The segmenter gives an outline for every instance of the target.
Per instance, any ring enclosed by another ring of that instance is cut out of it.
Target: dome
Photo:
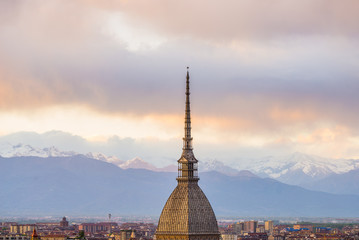
[[[177,186],[168,199],[162,211],[156,233],[157,239],[161,235],[214,235],[215,239],[218,239],[219,232],[215,215],[211,206],[208,200],[196,181],[191,182],[179,182]]]

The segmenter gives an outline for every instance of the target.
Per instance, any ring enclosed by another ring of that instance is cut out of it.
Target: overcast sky
[[[27,1],[0,1],[0,137],[0,141],[16,141],[31,144],[53,145],[83,152],[98,151],[124,158],[143,157],[161,165],[179,158],[183,130],[186,66],[190,66],[194,148],[198,158],[231,161],[241,158],[288,154],[298,152],[336,158],[359,158],[359,0],[275,0],[271,1],[249,0],[216,1],[212,0],[153,0],[101,1],[43,0]],[[33,138],[23,136],[18,132],[32,132]]]

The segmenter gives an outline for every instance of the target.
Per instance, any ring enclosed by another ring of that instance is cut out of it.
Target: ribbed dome
[[[167,201],[160,216],[158,227],[156,233],[157,238],[161,235],[214,235],[215,239],[217,239],[219,235],[218,227],[215,215],[211,206],[208,200],[196,181],[188,182],[179,182]]]

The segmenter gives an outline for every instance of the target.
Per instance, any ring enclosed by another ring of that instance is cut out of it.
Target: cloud
[[[199,37],[203,39],[230,40],[241,38],[253,37],[258,38],[268,38],[289,35],[317,34],[322,35],[341,35],[358,36],[358,21],[357,10],[359,7],[359,3],[354,0],[337,1],[333,0],[319,0],[315,1],[307,0],[298,0],[294,1],[276,0],[272,2],[244,0],[240,1],[232,0],[224,2],[220,2],[215,0],[188,1],[169,1],[157,0],[149,2],[142,0],[136,0],[132,1],[122,1],[115,3],[112,1],[92,1],[95,7],[101,7],[108,11],[114,12],[118,11],[125,12],[133,21],[137,21],[141,24],[149,25],[160,31],[177,36]]]
[[[242,168],[239,162],[245,163],[254,158],[266,156],[278,156],[290,154],[294,152],[299,152],[331,158],[358,158],[358,154],[353,148],[353,141],[359,141],[357,137],[353,138],[345,127],[337,126],[332,129],[324,127],[320,127],[297,136],[290,138],[272,135],[270,138],[263,138],[261,139],[257,136],[245,136],[237,142],[209,142],[195,134],[194,143],[194,151],[196,156],[201,162],[212,159],[216,159],[227,164],[234,164]],[[122,160],[127,160],[139,157],[159,167],[161,167],[171,164],[175,164],[181,154],[181,137],[163,140],[154,138],[144,138],[140,139],[130,138],[125,138],[114,135],[103,140],[99,141],[89,141],[80,136],[69,133],[58,131],[51,131],[40,134],[33,132],[20,132],[7,135],[0,137],[0,144],[28,144],[34,147],[41,148],[54,146],[63,151],[75,151],[84,154],[89,152],[105,154],[109,156],[115,156]],[[223,136],[218,135],[219,138]]]
[[[177,157],[179,158],[181,150],[181,139],[163,141],[156,139],[144,139],[124,138],[114,135],[106,139],[106,141],[89,141],[80,136],[65,132],[59,131],[51,131],[40,134],[33,132],[19,132],[3,136],[0,137],[0,145],[9,143],[15,145],[20,143],[27,144],[37,148],[55,147],[62,151],[75,151],[81,154],[86,154],[90,152],[97,153],[102,153],[111,156],[116,156],[122,160],[129,160],[135,157],[140,157],[158,166],[164,166],[175,163]]]
[[[242,142],[245,137],[252,136],[250,142],[257,146],[279,142],[283,143],[296,138],[299,131],[315,132],[320,125],[329,126],[332,132],[338,125],[350,130],[348,137],[358,134],[359,113],[357,109],[359,81],[359,66],[357,1],[305,0],[290,1],[278,0],[269,2],[257,1],[175,1],[52,1],[37,1],[30,3],[23,1],[0,2],[0,113],[23,111],[30,115],[51,108],[86,108],[105,118],[130,117],[139,121],[150,118],[169,123],[161,131],[167,131],[183,114],[185,66],[190,66],[193,116],[199,125],[198,132],[201,136],[211,133],[213,139],[220,137],[231,139],[232,143]],[[56,130],[60,124],[52,126]]]

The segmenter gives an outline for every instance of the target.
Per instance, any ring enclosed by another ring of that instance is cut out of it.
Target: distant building
[[[2,226],[5,227],[10,227],[11,225],[15,225],[19,224],[16,222],[2,222]]]
[[[122,230],[119,232],[112,233],[112,236],[113,234],[115,240],[129,240],[131,238],[132,230]]]
[[[0,235],[0,240],[30,240],[30,237],[29,236],[19,235]]]
[[[55,228],[60,226],[60,223],[58,222],[40,222],[35,224],[37,228],[37,230],[41,229],[42,228]]]
[[[244,228],[244,223],[242,222],[237,222],[236,224],[235,222],[232,226],[232,232],[236,234],[241,234],[243,232]]]
[[[66,235],[58,234],[53,234],[51,235],[41,236],[41,240],[67,240],[67,236]]]
[[[307,224],[295,224],[294,226],[293,224],[293,229],[307,229],[311,231],[313,231],[313,225]]]
[[[69,226],[69,223],[66,219],[66,217],[63,217],[61,222],[60,220],[60,227],[61,227],[65,228]]]
[[[235,234],[221,234],[221,236],[222,240],[237,240],[238,236]]]
[[[268,237],[266,233],[249,233],[243,236],[238,238],[238,240],[268,240]]]
[[[265,221],[265,231],[268,233],[272,234],[273,232],[273,221],[269,220],[270,221]]]
[[[114,227],[117,227],[118,225],[117,223],[109,222],[103,222],[101,223],[83,223],[79,225],[79,230],[83,230],[86,233],[92,233],[106,232],[110,232],[110,229]]]
[[[265,225],[260,225],[258,224],[256,229],[256,233],[265,233],[266,232],[265,229]]]
[[[249,221],[244,222],[244,232],[251,233],[255,233],[257,228],[258,222],[253,220]]]
[[[315,230],[316,233],[330,233],[331,232],[331,228],[329,227],[316,227]]]
[[[34,224],[14,224],[16,225],[11,225],[10,228],[10,233],[15,234],[24,234],[29,233],[31,234],[36,227],[36,225]]]

